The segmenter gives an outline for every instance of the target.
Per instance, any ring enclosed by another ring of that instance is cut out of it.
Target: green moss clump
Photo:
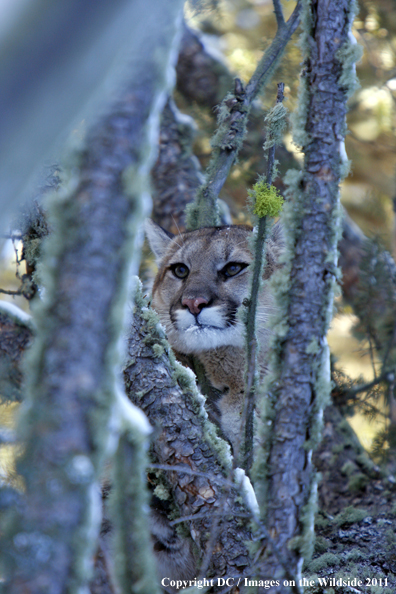
[[[353,492],[363,491],[369,482],[369,478],[365,475],[362,473],[359,473],[352,475],[348,483],[348,489]]]
[[[269,216],[274,217],[278,216],[282,209],[284,200],[275,187],[267,184],[264,180],[259,180],[253,187],[253,189],[248,191],[249,197],[254,200],[254,208],[253,210],[254,214],[261,218],[265,216]]]
[[[318,514],[315,518],[315,526],[320,529],[322,529],[328,527],[331,523],[331,521],[327,518],[323,517],[323,516]]]
[[[267,137],[266,141],[263,147],[264,151],[268,150],[275,145],[279,145],[282,141],[282,134],[286,125],[286,119],[288,112],[287,108],[282,104],[284,103],[279,102],[270,110],[264,120],[267,124],[267,126],[270,132]]]
[[[341,453],[345,448],[346,447],[344,443],[339,443],[341,444],[337,444],[332,447],[332,451],[334,455],[337,455]]]
[[[364,472],[366,472],[369,476],[377,478],[379,470],[374,463],[368,456],[365,452],[360,453],[356,458],[357,463],[360,465]]]
[[[350,505],[337,515],[334,520],[336,524],[340,526],[349,524],[353,524],[359,522],[368,516],[367,510],[362,509],[354,508]]]
[[[159,344],[154,344],[152,347],[153,352],[155,357],[160,357],[164,354],[165,350],[163,346]]]
[[[313,560],[309,564],[309,570],[314,572],[318,572],[327,567],[339,565],[339,560],[337,556],[332,553],[326,553]]]
[[[315,548],[315,552],[319,553],[323,553],[325,552],[329,549],[330,545],[331,544],[329,540],[325,538],[320,536],[316,536],[314,548]]]
[[[313,336],[309,344],[306,348],[306,353],[309,354],[316,354],[319,352],[320,348],[316,337],[314,336]]]
[[[207,185],[203,185],[198,189],[196,197],[194,201],[186,206],[185,210],[186,218],[186,226],[187,230],[193,230],[204,227],[216,226],[220,224],[219,211],[219,207],[217,197]],[[209,167],[208,175],[210,175],[210,165]]]
[[[339,85],[344,88],[348,99],[360,86],[359,82],[356,76],[354,65],[356,62],[360,60],[363,54],[363,47],[355,42],[352,44],[349,38],[342,46],[337,53],[337,58],[342,64],[342,73],[339,80]]]
[[[341,471],[341,473],[345,475],[350,476],[357,470],[357,466],[355,465],[353,461],[349,460],[342,466]]]
[[[364,559],[364,555],[360,550],[356,549],[352,549],[351,551],[347,551],[346,556],[348,562],[358,562]]]

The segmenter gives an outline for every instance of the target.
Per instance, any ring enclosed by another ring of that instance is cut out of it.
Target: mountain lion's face
[[[250,289],[250,267],[252,256],[249,247],[249,240],[252,230],[246,226],[231,226],[201,229],[172,236],[151,221],[147,221],[146,229],[151,248],[156,256],[159,269],[154,282],[152,304],[166,330],[169,341],[173,348],[182,353],[191,354],[227,345],[244,346],[244,326],[237,316],[237,312],[244,299],[248,297]]]

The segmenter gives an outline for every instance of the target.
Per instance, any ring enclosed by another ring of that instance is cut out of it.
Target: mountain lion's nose
[[[187,307],[192,314],[195,315],[199,314],[201,310],[204,305],[208,304],[208,301],[206,299],[198,297],[199,298],[189,299],[183,299],[182,301],[182,305]]]

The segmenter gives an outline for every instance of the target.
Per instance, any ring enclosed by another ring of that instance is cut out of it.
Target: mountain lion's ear
[[[154,253],[157,264],[161,261],[169,245],[172,241],[174,237],[173,234],[165,230],[150,219],[146,219],[145,224],[145,230],[148,241],[152,251]]]

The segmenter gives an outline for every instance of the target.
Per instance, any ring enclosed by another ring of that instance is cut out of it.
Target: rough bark
[[[28,319],[30,317],[14,306],[7,303],[0,303],[0,395],[2,401],[19,401],[23,400],[22,388],[23,376],[21,366],[25,351],[30,346],[33,334],[32,325]]]
[[[323,440],[313,455],[314,466],[321,472],[322,478],[318,486],[319,506],[320,511],[334,516],[349,506],[356,506],[368,508],[372,511],[390,513],[395,482],[369,458],[353,430],[337,406],[338,405],[328,406],[324,414]]]
[[[335,276],[339,195],[338,186],[341,174],[340,141],[344,138],[347,94],[341,80],[344,66],[338,52],[347,42],[351,24],[350,4],[348,0],[337,1],[330,4],[322,0],[304,3],[303,10],[305,45],[306,51],[305,94],[300,97],[302,114],[301,131],[305,161],[299,184],[293,187],[294,197],[288,207],[293,236],[290,242],[289,285],[287,290],[283,287],[283,329],[278,335],[278,352],[273,363],[273,375],[269,390],[268,419],[271,423],[266,470],[268,483],[262,500],[265,506],[267,528],[282,552],[292,573],[298,576],[302,558],[308,555],[312,540],[315,483],[310,451],[317,443],[321,411],[330,391],[329,357],[326,336],[331,314]],[[283,570],[275,556],[268,553],[262,562],[262,574],[282,577]],[[269,591],[283,593],[288,589],[281,585]]]
[[[193,201],[197,190],[204,180],[198,160],[192,153],[192,147],[194,131],[193,121],[179,112],[172,99],[168,99],[162,114],[159,142],[159,152],[157,160],[152,170],[153,198],[153,207],[152,218],[164,228],[175,234],[185,230],[185,208],[188,203]]]
[[[185,25],[180,46],[180,53],[176,69],[177,77],[176,89],[187,99],[198,104],[212,109],[218,105],[232,86],[233,78],[226,65],[207,51],[204,44],[200,39],[197,33]]]
[[[362,584],[355,584],[355,590],[367,594],[375,590],[371,587],[376,585],[380,594],[391,594],[396,588],[396,567],[395,540],[396,520],[394,510],[394,500],[396,485],[394,477],[385,475],[368,457],[351,428],[336,406],[332,406],[325,410],[323,440],[313,458],[315,466],[319,469],[323,477],[319,485],[319,511],[315,523],[316,538],[313,558],[304,569],[303,575],[309,580],[313,579],[315,586],[306,590],[310,594],[322,594],[324,588],[320,587],[318,577],[336,580],[335,585],[328,583],[336,594],[344,594],[347,588],[337,580],[361,580]]]
[[[128,396],[145,412],[158,434],[152,446],[154,461],[162,465],[168,465],[174,468],[166,473],[166,478],[181,516],[197,516],[196,520],[190,518],[185,522],[198,548],[201,561],[209,554],[209,567],[204,568],[202,577],[242,576],[244,570],[249,564],[249,555],[245,544],[249,539],[249,531],[240,516],[248,513],[241,502],[241,495],[235,487],[227,485],[226,476],[230,474],[231,462],[229,447],[215,435],[214,427],[209,423],[203,410],[203,397],[196,392],[195,384],[190,372],[169,359],[167,344],[155,313],[144,308],[136,310],[128,342],[128,354],[130,358],[124,373]],[[214,534],[215,542],[208,541],[208,534]],[[194,577],[202,573],[198,570]]]
[[[132,3],[135,10],[145,15],[144,28],[135,33],[145,49],[144,59],[140,53],[130,56],[128,77],[119,96],[87,135],[87,148],[77,155],[78,174],[71,175],[66,187],[52,202],[53,230],[42,264],[47,273],[45,298],[36,306],[37,337],[30,353],[30,362],[27,374],[27,405],[18,431],[25,447],[17,466],[27,489],[22,503],[9,511],[4,521],[1,544],[3,569],[9,594],[58,593],[86,588],[90,577],[90,568],[100,525],[100,490],[98,482],[109,441],[111,427],[109,421],[117,406],[115,368],[119,364],[118,339],[122,328],[126,291],[131,264],[137,232],[143,217],[141,197],[152,161],[153,127],[158,121],[161,98],[169,91],[167,75],[175,53],[174,42],[182,2],[178,0],[165,5],[160,1]],[[150,589],[156,591],[154,578]]]

